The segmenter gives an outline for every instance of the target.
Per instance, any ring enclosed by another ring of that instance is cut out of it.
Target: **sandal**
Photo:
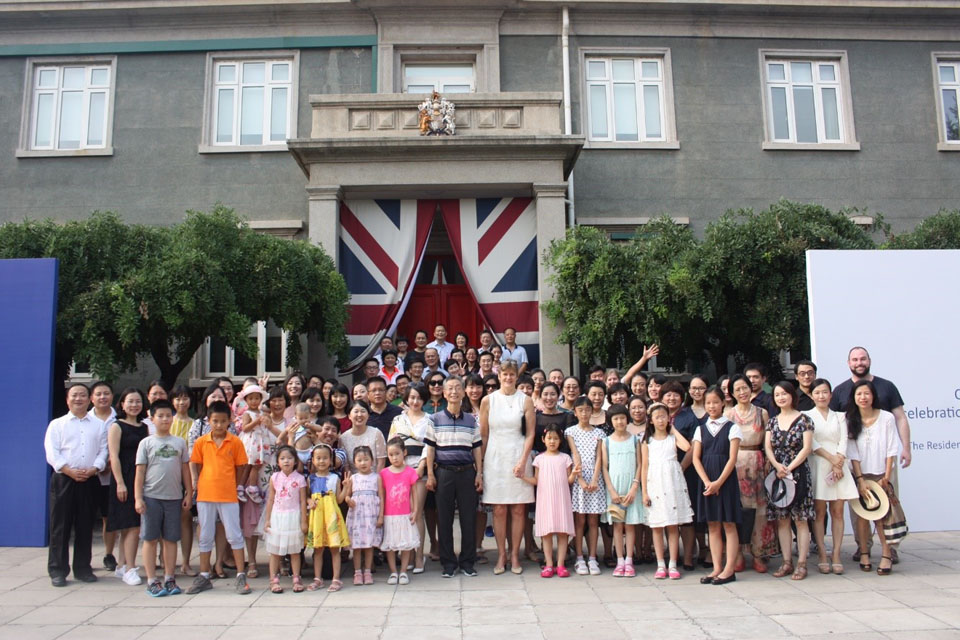
[[[807,576],[807,568],[805,563],[798,563],[796,568],[791,577],[792,580],[804,580]]]
[[[758,573],[767,573],[768,570],[766,562],[761,559],[754,557],[752,566],[754,571]]]
[[[300,576],[293,576],[292,580],[293,584],[292,591],[295,593],[299,593],[304,591],[304,587]]]
[[[844,567],[842,563],[832,563],[831,568],[833,574],[838,575],[842,575],[844,572]]]
[[[777,571],[771,575],[776,578],[781,578],[793,572],[793,568],[792,564],[788,563],[784,563],[779,567]]]
[[[883,576],[890,575],[892,572],[892,567],[893,561],[891,556],[881,556],[881,562],[884,560],[888,560],[892,563],[890,567],[885,567],[879,566],[878,562],[877,574]]]
[[[277,594],[281,594],[284,590],[280,584],[280,579],[279,575],[276,575],[270,579],[270,589],[271,593]]]
[[[342,587],[342,581],[338,579],[332,579],[330,586],[326,591],[330,593],[340,591]]]
[[[869,561],[870,557],[868,552],[861,552],[859,560],[859,566],[862,571],[866,572],[870,572],[872,569],[872,565]],[[866,563],[862,562],[865,555],[867,559]]]
[[[316,591],[320,589],[324,586],[324,581],[320,578],[314,578],[312,582],[306,588],[306,590],[311,592]]]
[[[248,578],[253,579],[258,577],[259,573],[257,569],[257,565],[254,563],[249,563],[247,568],[246,575]]]
[[[830,563],[826,562],[821,562],[816,565],[820,574],[827,574],[831,573],[831,567]]]
[[[181,567],[181,573],[186,576],[191,577],[195,577],[200,574],[191,567]]]

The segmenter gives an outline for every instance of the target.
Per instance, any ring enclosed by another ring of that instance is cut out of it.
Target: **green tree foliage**
[[[632,362],[640,357],[643,344],[660,343],[661,351],[658,361],[681,369],[687,361],[713,360],[720,372],[726,369],[728,355],[776,364],[781,348],[803,353],[809,343],[805,258],[807,249],[875,249],[870,233],[850,221],[850,210],[837,213],[817,205],[798,204],[783,200],[760,212],[747,209],[729,211],[708,226],[701,242],[687,229],[665,217],[650,222],[628,244],[613,243],[599,229],[575,228],[548,249],[544,263],[552,269],[557,296],[545,305],[548,316],[563,326],[562,340],[570,340],[586,359],[610,362]]]
[[[960,249],[960,210],[942,210],[937,214],[925,219],[912,231],[901,235],[891,235],[883,247],[893,249]]]
[[[208,336],[217,336],[243,354],[255,358],[258,345],[248,336],[251,323],[270,319],[289,333],[288,364],[295,365],[300,357],[300,334],[316,336],[335,357],[346,359],[347,288],[329,256],[319,248],[302,241],[289,241],[253,232],[231,209],[218,205],[209,213],[189,211],[184,222],[169,228],[126,225],[113,213],[95,213],[86,221],[58,225],[45,221],[0,226],[0,257],[55,257],[60,259],[60,293],[57,326],[58,375],[63,376],[72,360],[88,362],[95,375],[108,379],[135,367],[138,356],[150,354],[160,369],[163,381],[173,383]]]

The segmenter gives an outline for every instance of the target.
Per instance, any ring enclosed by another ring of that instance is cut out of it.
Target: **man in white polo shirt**
[[[446,342],[447,330],[444,324],[439,324],[435,326],[434,335],[435,340],[427,345],[427,348],[435,348],[439,355],[439,363],[441,367],[443,366],[455,347],[454,343]]]
[[[527,354],[524,347],[516,344],[516,329],[509,327],[504,330],[504,337],[505,343],[502,348],[502,352],[501,361],[512,360],[516,362],[518,366],[518,376],[524,374],[529,365]]]

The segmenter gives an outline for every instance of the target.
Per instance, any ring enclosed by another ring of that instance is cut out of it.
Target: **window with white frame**
[[[92,150],[108,150],[111,142],[113,92],[115,71],[115,58],[100,59],[78,59],[71,61],[48,61],[41,59],[28,59],[28,75],[29,89],[26,94],[25,112],[27,125],[21,144],[22,149],[32,152],[69,153]]]
[[[958,114],[958,105],[960,105],[960,56],[956,59],[938,59],[936,65],[939,94],[938,98],[941,116],[940,133],[941,140],[947,144],[960,146],[960,114]]]
[[[664,57],[605,57],[587,56],[585,60],[587,128],[589,141],[628,143],[663,142],[675,137],[669,129],[667,121],[667,87]]]
[[[252,57],[211,55],[207,108],[208,134],[207,143],[211,149],[275,147],[282,150],[288,138],[294,137],[296,129],[296,109],[298,56],[293,52],[273,57]]]
[[[258,348],[257,358],[250,358],[227,346],[224,340],[214,337],[208,338],[205,345],[205,370],[203,374],[207,377],[222,376],[237,377],[252,376],[259,377],[264,374],[277,375],[284,375],[287,355],[287,333],[271,321],[265,322],[258,322],[251,325],[250,337],[256,341]]]
[[[855,143],[850,105],[849,86],[846,76],[845,54],[839,53],[826,56],[794,57],[787,55],[767,54],[763,56],[764,95],[767,143],[789,145],[839,145]]]
[[[475,91],[475,69],[473,64],[469,63],[439,64],[423,63],[404,63],[403,68],[403,93],[431,93],[436,90],[442,94],[461,93],[470,93]]]

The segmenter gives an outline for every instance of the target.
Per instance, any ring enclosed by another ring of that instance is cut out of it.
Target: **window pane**
[[[273,82],[288,82],[290,78],[290,65],[286,63],[272,64],[271,78]]]
[[[218,69],[218,82],[223,83],[231,83],[236,82],[236,69],[235,65],[221,65]]]
[[[84,87],[85,69],[82,67],[67,67],[63,69],[62,87],[66,89],[78,89]]]
[[[226,342],[219,338],[211,337],[209,340],[209,349],[208,370],[212,373],[222,373],[226,372]]]
[[[601,79],[606,77],[606,66],[605,61],[599,60],[589,60],[587,63],[587,79]]]
[[[35,133],[34,146],[39,147],[51,147],[52,139],[53,112],[54,106],[54,95],[50,94],[42,94],[37,96],[37,109],[35,123]]]
[[[821,97],[823,105],[824,127],[825,139],[840,141],[840,132],[839,117],[837,99],[837,90],[834,88],[822,88]]]
[[[109,82],[109,70],[105,68],[96,68],[91,71],[91,86],[107,86]]]
[[[257,144],[263,144],[263,127],[264,107],[263,103],[264,91],[262,87],[244,87],[241,92],[240,141],[240,145]]]
[[[599,138],[604,138],[608,136],[607,110],[606,90],[604,86],[600,85],[590,85],[590,106],[591,136]]]
[[[233,141],[234,117],[234,89],[220,89],[218,92],[218,108],[217,112],[216,141],[222,143],[228,143]]]
[[[88,114],[87,145],[99,146],[104,144],[104,126],[105,104],[106,94],[101,92],[90,94],[90,100]]]
[[[431,93],[434,89],[436,85],[430,85],[412,84],[407,87],[407,93]]]
[[[612,60],[613,74],[613,81],[632,81],[635,79],[634,68],[634,64],[633,60]]]
[[[445,65],[407,64],[404,71],[406,79],[421,79],[471,77],[473,76],[473,65]]]
[[[470,93],[471,89],[469,85],[459,84],[444,84],[442,90],[443,93]]]
[[[270,372],[279,372],[283,370],[282,353],[282,346],[283,338],[281,329],[271,320],[267,322],[266,331],[266,343],[264,346],[265,371]]]
[[[63,149],[79,149],[81,140],[82,106],[83,92],[62,92],[61,97],[60,130],[58,148]]]
[[[942,91],[946,138],[948,140],[955,141],[960,140],[960,118],[958,118],[958,105],[957,90],[951,89],[946,89]]]
[[[38,78],[38,86],[42,88],[51,88],[56,87],[57,77],[57,71],[54,69],[45,69],[39,71]]]
[[[812,63],[808,62],[791,62],[791,76],[793,82],[812,82]]]
[[[639,141],[636,96],[636,84],[619,83],[614,85],[613,90],[614,99],[615,139],[619,141]]]
[[[287,139],[287,88],[272,88],[271,109],[271,124],[270,141],[282,141]]]
[[[836,81],[835,65],[831,64],[820,64],[819,69],[820,79],[823,81]]]
[[[768,65],[768,76],[770,80],[785,80],[785,68],[784,64],[780,63],[772,63]]]
[[[641,66],[642,68],[642,77],[646,79],[649,78],[659,78],[659,63],[654,61],[644,61]]]
[[[662,137],[660,110],[660,106],[659,87],[654,85],[643,86],[644,113],[646,136],[650,138],[658,138]]]
[[[818,143],[817,133],[813,87],[794,86],[793,90],[794,108],[794,115],[796,123],[796,134],[798,143]]]
[[[265,78],[265,63],[259,62],[254,63],[243,63],[243,83],[263,83]]]
[[[234,353],[234,365],[232,374],[235,376],[257,376],[257,364],[255,359],[246,356],[235,350]]]
[[[786,89],[783,87],[771,87],[771,100],[773,120],[773,129],[774,139],[779,140],[789,140],[788,112],[787,107]]]
[[[939,65],[939,76],[941,82],[946,82],[951,83],[956,82],[956,68],[952,65]]]

